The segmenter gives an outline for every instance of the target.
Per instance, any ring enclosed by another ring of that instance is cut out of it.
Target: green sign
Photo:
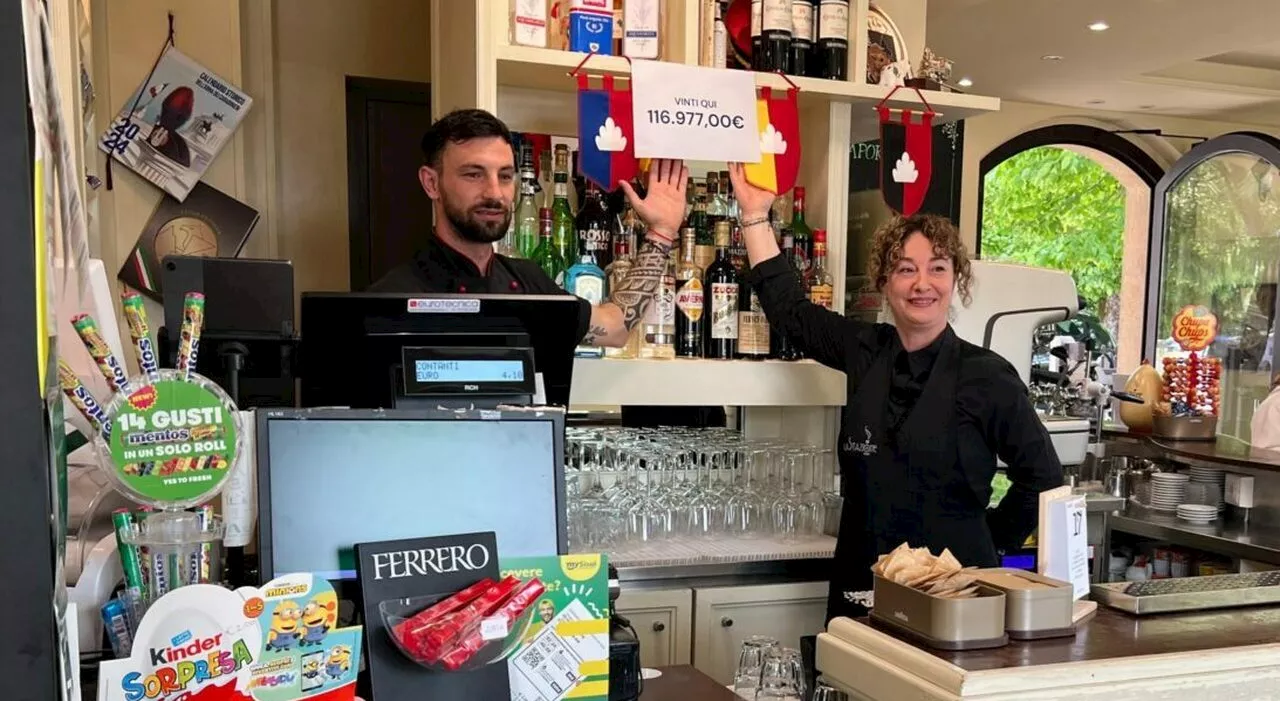
[[[109,445],[110,455],[117,479],[140,500],[159,506],[168,505],[179,506],[199,503],[216,494],[228,476],[236,455],[238,434],[235,408],[228,398],[212,384],[164,378],[152,384],[143,384],[126,397],[111,404],[112,426]]]

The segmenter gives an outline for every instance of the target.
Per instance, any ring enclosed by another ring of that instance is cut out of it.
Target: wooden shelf
[[[576,90],[576,82],[567,75],[583,61],[587,54],[535,47],[500,45],[497,49],[497,79],[499,87],[510,87],[571,92]],[[849,81],[839,81],[802,77],[789,77],[800,89],[801,100],[808,106],[816,102],[837,102],[853,104],[856,108],[876,106],[891,89]],[[994,97],[948,92],[922,91],[930,104],[940,115],[939,123],[958,120],[1000,110],[1000,100]],[[625,58],[616,56],[595,56],[586,66],[591,74],[630,75],[630,65]],[[914,91],[903,88],[888,103],[895,108],[920,109],[924,107]],[[757,85],[783,90],[788,87],[787,79],[777,74],[755,73]],[[855,108],[854,125],[863,121],[864,113]],[[875,114],[867,110],[865,117],[875,122]]]
[[[658,405],[681,406],[723,405],[728,406],[843,406],[846,398],[846,382],[844,374],[809,360],[792,362],[778,361],[730,361],[683,359],[667,360],[631,360],[578,358],[575,362],[570,405],[583,406]]]

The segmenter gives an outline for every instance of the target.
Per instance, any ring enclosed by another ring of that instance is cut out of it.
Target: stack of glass
[[[749,440],[728,429],[636,429],[612,427],[586,428],[570,427],[566,432],[566,469],[570,547],[581,552],[676,538],[769,537],[785,541],[806,538],[823,533],[824,497],[832,488],[834,472],[832,451],[785,440]]]

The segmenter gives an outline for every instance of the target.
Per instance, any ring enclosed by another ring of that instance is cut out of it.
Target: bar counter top
[[[710,677],[691,666],[659,667],[660,677],[645,680],[640,701],[743,701],[725,686],[717,683]]]
[[[1276,471],[1280,472],[1280,452],[1256,448],[1244,441],[1224,435],[1213,441],[1191,441],[1160,438],[1144,433],[1132,432],[1120,427],[1110,426],[1104,430],[1104,437],[1143,442],[1158,453],[1175,460],[1193,461],[1207,465]]]
[[[1100,606],[1096,614],[1080,623],[1073,637],[1035,641],[1014,641],[1002,648],[956,652],[937,651],[922,647],[860,621],[836,619],[818,641],[818,668],[854,693],[856,699],[1094,699],[1112,701],[1186,698],[1243,699],[1276,698],[1280,685],[1280,607],[1261,607],[1136,617]]]

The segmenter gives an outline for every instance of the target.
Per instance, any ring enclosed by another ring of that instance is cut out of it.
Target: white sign
[[[688,160],[755,163],[760,161],[760,141],[757,122],[754,74],[748,71],[694,67],[668,62],[637,60],[632,62],[632,90],[636,156],[640,158],[678,158]]]
[[[1085,497],[1081,495],[1058,496],[1047,499],[1042,495],[1041,505],[1042,509],[1039,539],[1040,574],[1072,584],[1075,599],[1079,599],[1089,593],[1089,546],[1087,540],[1087,514]]]

